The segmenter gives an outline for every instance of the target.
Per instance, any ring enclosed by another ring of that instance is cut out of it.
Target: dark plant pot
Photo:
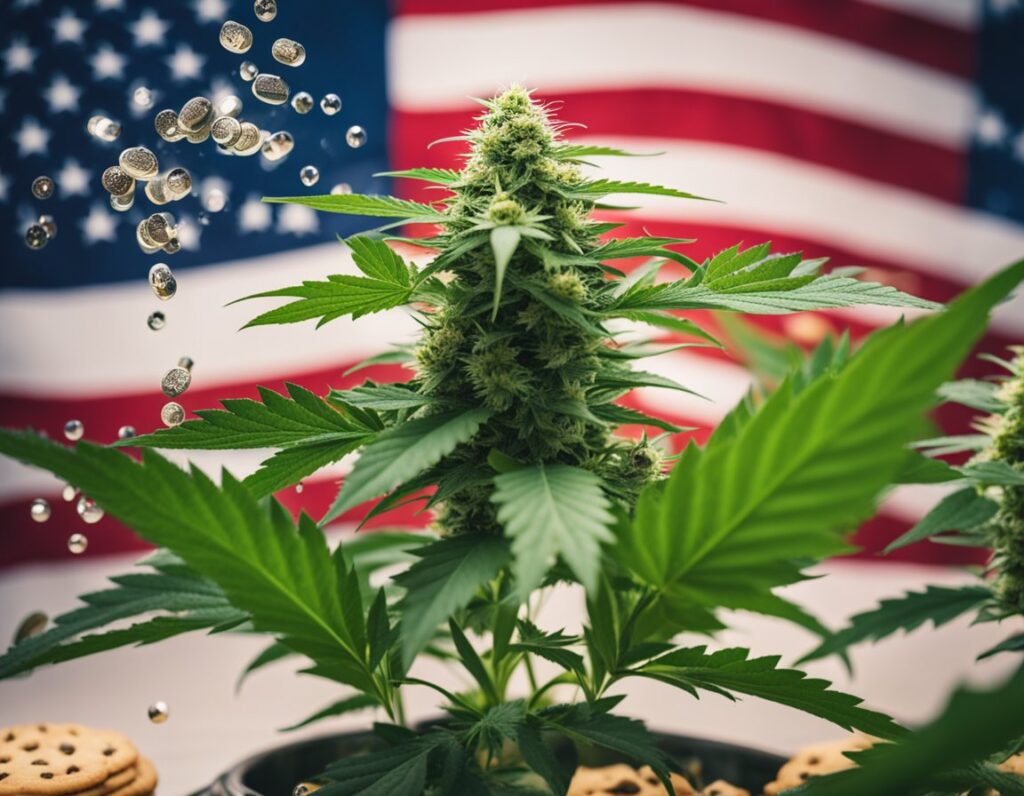
[[[226,771],[212,785],[192,796],[289,796],[296,784],[319,773],[331,762],[347,755],[355,754],[377,745],[377,740],[370,732],[330,735],[281,746],[250,757]],[[683,736],[658,734],[659,744],[671,757],[683,764],[693,760],[699,761],[706,781],[725,780],[759,794],[763,785],[773,779],[784,758],[765,752],[735,745]],[[622,762],[614,757],[599,761],[587,759],[588,764]]]

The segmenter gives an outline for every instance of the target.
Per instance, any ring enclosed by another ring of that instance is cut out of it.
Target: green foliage
[[[999,505],[979,494],[975,488],[969,487],[947,495],[923,518],[910,529],[887,546],[886,553],[946,531],[968,531],[986,522],[996,514]]]
[[[512,541],[513,568],[521,598],[525,599],[543,580],[555,558],[559,555],[586,588],[592,588],[596,582],[602,543],[612,542],[610,504],[602,492],[600,479],[592,473],[579,468],[562,465],[547,466],[540,464],[497,475],[493,501],[499,506],[498,517]]]
[[[843,652],[853,645],[867,641],[876,641],[900,631],[911,632],[930,620],[936,628],[951,621],[992,598],[991,590],[983,586],[966,586],[957,588],[929,586],[922,592],[909,592],[898,598],[882,600],[876,608],[853,616],[847,627],[823,640],[820,645],[800,660],[804,662]]]
[[[1020,710],[1024,700],[1024,676],[1019,672],[1005,683],[987,692],[960,690],[955,693],[940,717],[900,743],[893,745],[879,745],[855,757],[860,767],[826,777],[814,778],[808,784],[787,792],[787,796],[845,796],[856,793],[891,796],[955,795],[979,786],[991,784],[998,775],[982,762],[991,757],[998,759],[1005,756],[1004,750],[1021,736]],[[1024,794],[1024,779],[1005,775],[997,780],[1003,794]]]
[[[902,730],[888,716],[860,707],[861,699],[845,693],[830,690],[828,681],[808,677],[799,670],[778,668],[779,656],[749,658],[749,650],[733,647],[709,653],[705,646],[676,649],[632,670],[630,674],[652,678],[684,690],[696,697],[701,689],[731,698],[734,692],[763,698],[801,710],[832,722],[848,730],[856,729],[879,738],[893,738],[902,734]]]
[[[634,367],[636,360],[674,350],[650,341],[620,343],[621,318],[720,346],[713,335],[675,311],[694,309],[774,313],[865,304],[936,308],[892,288],[855,280],[856,268],[820,274],[825,261],[770,253],[770,246],[733,247],[700,264],[675,249],[687,239],[648,236],[606,239],[620,224],[592,218],[609,194],[701,198],[674,188],[586,177],[584,158],[629,155],[618,149],[564,143],[545,109],[516,87],[484,105],[478,125],[456,138],[471,148],[462,170],[414,169],[390,174],[441,187],[434,204],[357,194],[275,199],[333,212],[437,226],[424,238],[354,236],[348,242],[359,275],[338,275],[258,295],[293,300],[256,317],[249,325],[333,320],[407,305],[422,329],[417,340],[360,365],[403,364],[412,374],[405,384],[364,383],[323,397],[289,384],[286,396],[261,388],[258,400],[232,400],[180,426],[117,444],[142,449],[142,461],[86,443],[70,450],[29,433],[0,432],[0,452],[50,470],[165,551],[149,562],[151,572],[129,575],[0,659],[0,675],[116,646],[149,642],[195,629],[261,633],[274,642],[249,664],[245,676],[283,658],[302,658],[306,672],[349,686],[338,700],[296,726],[377,704],[400,723],[402,686],[430,687],[443,697],[448,723],[416,733],[396,725],[377,726],[379,742],[327,769],[324,796],[564,794],[573,769],[570,745],[604,747],[623,759],[651,765],[667,785],[669,766],[643,724],[614,714],[609,689],[627,677],[651,677],[691,693],[751,694],[887,738],[899,734],[895,723],[818,680],[741,650],[676,649],[668,640],[679,631],[717,632],[722,609],[757,610],[826,635],[818,620],[772,591],[801,579],[806,565],[846,549],[844,535],[872,513],[880,493],[895,482],[949,482],[1000,507],[977,539],[999,538],[1001,577],[993,589],[1000,619],[1024,594],[1024,561],[1012,556],[1019,468],[1002,452],[954,468],[906,451],[935,395],[988,407],[1006,397],[982,384],[946,381],[985,326],[989,310],[1024,276],[1020,263],[958,301],[946,312],[875,336],[851,357],[847,338],[820,346],[806,362],[788,353],[772,396],[746,395],[702,448],[691,444],[678,459],[666,455],[661,441],[618,435],[627,423],[674,433],[676,425],[619,403],[638,386],[693,392],[690,387]],[[368,518],[413,502],[432,512],[435,535],[364,534],[331,550],[319,526],[376,497]],[[362,453],[319,524],[304,515],[295,523],[270,495],[354,451]],[[198,470],[182,471],[149,449],[266,449],[276,452],[243,483],[224,472],[219,486]],[[532,593],[560,581],[583,585],[588,622],[579,636],[536,627]],[[421,652],[459,663],[469,676],[459,693],[408,673]],[[401,241],[433,252],[430,262],[413,267],[388,244]],[[925,444],[929,456],[954,447],[984,448],[993,435]],[[579,704],[552,704],[553,688],[577,688]],[[633,257],[651,258],[627,277],[614,263]],[[536,681],[537,657],[560,670],[546,682]],[[522,669],[531,685],[526,699],[510,693]],[[1018,427],[1007,410],[1001,440]],[[684,279],[664,278],[679,265],[690,273]],[[886,628],[880,617],[865,633],[876,636]],[[933,604],[928,619],[946,616]]]

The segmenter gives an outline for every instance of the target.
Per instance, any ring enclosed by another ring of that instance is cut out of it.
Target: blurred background
[[[421,186],[372,175],[411,166],[459,167],[462,143],[427,144],[465,129],[480,108],[472,102],[520,81],[552,104],[569,138],[662,155],[607,160],[605,176],[658,183],[723,200],[721,204],[645,198],[637,212],[605,214],[651,234],[697,238],[685,253],[698,260],[741,240],[869,268],[869,277],[941,302],[1024,252],[1024,5],[1016,0],[682,0],[657,4],[604,0],[280,0],[277,19],[261,23],[245,0],[6,0],[0,52],[0,424],[35,427],[58,439],[71,418],[84,422],[86,439],[110,443],[125,424],[142,433],[160,425],[160,377],[183,356],[194,358],[193,387],[179,400],[189,412],[292,380],[316,391],[409,375],[389,365],[343,376],[358,361],[411,338],[416,322],[396,311],[314,329],[311,324],[238,330],[255,309],[226,303],[241,296],[352,269],[337,239],[372,223],[260,203],[259,197],[349,191],[434,199]],[[185,637],[154,647],[125,650],[0,684],[0,722],[69,721],[121,728],[157,761],[167,794],[187,793],[242,756],[282,739],[275,730],[338,698],[324,682],[295,677],[287,664],[265,670],[236,695],[234,680],[261,644],[245,637]],[[0,459],[0,642],[32,611],[60,614],[82,593],[130,567],[145,545],[110,518],[84,526],[57,481]],[[721,330],[743,345],[730,354],[691,348],[651,360],[649,368],[687,383],[712,401],[660,390],[641,390],[630,400],[705,435],[757,377],[770,381],[779,346],[807,347],[846,329],[856,340],[899,316],[871,308],[746,321]],[[956,583],[979,557],[961,548],[917,544],[883,560],[874,553],[920,518],[944,494],[939,487],[894,491],[856,538],[863,552],[820,568],[826,577],[795,586],[790,593],[833,625],[882,598],[927,583]],[[1009,664],[972,660],[1006,632],[958,623],[855,651],[853,677],[831,660],[810,667],[906,722],[922,721],[936,711],[955,681],[996,679]],[[632,691],[625,708],[660,728],[784,751],[837,733],[819,720],[749,699],[737,706],[711,696],[700,702],[647,683]],[[99,178],[124,147],[153,148],[163,169],[182,166],[193,175],[193,195],[165,207],[180,224],[181,252],[147,256],[135,242],[135,224],[154,210],[141,194],[127,213],[113,210]],[[202,94],[218,101],[233,93],[244,100],[243,118],[270,132],[289,131],[296,147],[284,160],[222,156],[214,144],[165,143],[154,133],[153,115]],[[794,659],[813,644],[807,633],[768,619],[741,615],[722,640]],[[309,114],[257,101],[239,70],[246,59],[313,96]],[[346,469],[344,462],[280,496],[288,506],[322,514]],[[1024,304],[1004,305],[981,350],[997,354],[1024,340]],[[546,602],[546,624],[573,627],[580,615],[578,594],[559,590]],[[256,43],[246,55],[231,54],[217,42],[225,18],[249,25]],[[147,285],[147,270],[159,260],[175,270],[179,294],[160,303]],[[213,474],[222,463],[244,477],[268,454],[192,456]],[[306,63],[293,69],[270,59],[270,42],[283,35],[303,43]],[[57,232],[38,250],[25,245],[26,229],[49,214]],[[940,410],[935,422],[950,433],[967,430],[971,415]],[[116,140],[89,133],[86,123],[98,114],[120,125]],[[375,525],[424,527],[430,518],[407,513],[380,517]],[[159,727],[146,721],[146,707],[158,699],[169,703],[172,719]],[[31,521],[28,505],[43,496],[54,508],[46,525]],[[430,695],[411,693],[413,718],[432,714]],[[53,196],[38,200],[30,188],[39,175],[53,178]],[[309,729],[312,733],[367,723],[365,714]],[[341,98],[341,112],[327,116],[318,103],[329,92]],[[87,533],[88,550],[72,556],[66,538]],[[365,145],[352,147],[346,133],[356,124],[366,131]],[[299,181],[307,164],[320,173],[315,186]],[[166,315],[156,331],[146,321],[155,310]],[[358,517],[353,513],[333,529],[344,534]],[[423,674],[438,680],[453,675],[427,666]],[[967,372],[985,376],[985,363],[972,362]]]

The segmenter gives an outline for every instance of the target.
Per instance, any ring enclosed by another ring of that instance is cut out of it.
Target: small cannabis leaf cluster
[[[774,314],[866,304],[938,308],[927,302],[795,254],[771,255],[769,244],[729,248],[698,264],[673,248],[688,241],[661,237],[608,238],[618,225],[593,218],[609,194],[630,193],[697,199],[684,191],[642,183],[588,178],[585,159],[630,153],[569,143],[527,91],[515,87],[485,105],[478,126],[453,140],[470,145],[462,170],[424,168],[392,173],[446,189],[445,199],[429,203],[380,196],[338,195],[278,199],[332,212],[384,218],[383,235],[358,235],[347,241],[357,271],[260,294],[290,300],[255,317],[249,325],[329,321],[408,306],[423,326],[418,342],[367,360],[408,365],[409,381],[330,390],[325,396],[291,384],[284,395],[261,387],[258,400],[228,400],[180,426],[104,447],[82,442],[71,450],[31,432],[0,431],[0,452],[53,472],[163,550],[55,623],[54,627],[0,656],[0,678],[114,647],[153,642],[196,630],[257,632],[273,640],[246,673],[286,656],[304,659],[303,673],[335,681],[348,693],[297,726],[366,707],[379,707],[392,723],[377,725],[378,750],[329,767],[325,794],[566,794],[578,747],[594,746],[651,766],[667,787],[671,764],[643,724],[613,712],[622,699],[608,691],[629,678],[648,678],[689,694],[755,695],[885,739],[905,734],[890,718],[771,656],[674,643],[680,631],[714,634],[726,626],[727,610],[745,610],[781,618],[827,637],[819,620],[774,591],[804,578],[807,565],[847,549],[845,535],[873,513],[881,492],[906,478],[908,445],[923,413],[985,328],[990,310],[1024,278],[1024,263],[1010,267],[937,314],[876,334],[852,354],[848,340],[826,341],[770,395],[745,397],[702,447],[691,443],[669,469],[654,441],[618,436],[623,424],[673,433],[674,425],[619,403],[635,387],[687,388],[634,365],[674,346],[624,340],[612,330],[627,321],[716,346],[715,338],[677,311],[703,309]],[[373,533],[329,548],[321,527],[373,498],[372,517],[414,500],[435,513],[435,534]],[[319,524],[304,514],[295,521],[271,495],[357,450],[361,455]],[[197,468],[184,472],[152,449],[274,449],[258,471],[242,481],[225,472],[218,485]],[[542,628],[534,594],[559,581],[582,585],[587,601],[582,627],[571,632]],[[439,693],[445,720],[419,733],[404,727],[403,688],[428,686]],[[472,685],[454,692],[409,671],[420,654],[435,656],[463,668]],[[419,239],[386,232],[402,223],[429,224],[437,231]],[[397,241],[428,250],[423,264],[408,262],[388,244]],[[650,259],[628,276],[611,263],[637,257]],[[572,686],[579,702],[557,702],[560,686]],[[511,685],[521,671],[530,687],[519,697]],[[117,448],[142,447],[141,463]],[[688,270],[683,278],[669,278],[667,264]]]

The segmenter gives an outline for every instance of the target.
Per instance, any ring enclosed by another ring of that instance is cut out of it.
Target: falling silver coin
[[[133,102],[139,107],[145,109],[152,107],[153,101],[152,93],[148,87],[141,86],[136,88],[133,94]]]
[[[260,73],[252,83],[252,94],[263,102],[274,105],[284,104],[289,98],[290,90],[288,84],[279,76],[267,73]]]
[[[186,133],[186,140],[192,144],[202,144],[210,138],[210,126],[209,124],[196,131]]]
[[[55,190],[55,184],[53,179],[44,175],[34,179],[31,185],[31,192],[36,199],[44,200],[50,198],[53,194]]]
[[[166,324],[166,318],[164,313],[159,311],[154,311],[148,316],[147,323],[148,328],[154,331],[162,330]]]
[[[88,539],[84,534],[78,533],[72,533],[67,540],[67,547],[70,552],[75,555],[79,555],[85,552],[88,546]]]
[[[68,484],[63,487],[61,495],[64,502],[70,502],[74,501],[78,494],[77,489],[73,486]]]
[[[66,422],[63,429],[65,438],[71,441],[77,441],[83,438],[85,428],[83,422],[77,419],[73,419]]]
[[[367,134],[364,128],[358,125],[352,125],[346,132],[346,141],[350,148],[360,148],[367,142]]]
[[[49,622],[49,618],[45,613],[36,611],[31,613],[23,619],[16,629],[13,640],[14,645],[20,643],[28,639],[41,634],[46,628]]]
[[[185,411],[183,407],[176,402],[171,401],[163,406],[161,412],[161,419],[165,426],[170,427],[174,427],[179,425],[185,420]]]
[[[293,67],[297,67],[303,64],[306,59],[306,50],[302,44],[294,40],[282,37],[275,40],[272,44],[271,53],[274,59],[280,63]]]
[[[151,267],[149,274],[149,282],[152,289],[156,296],[162,300],[169,300],[175,295],[177,287],[175,278],[170,268],[166,264],[158,263]]]
[[[300,169],[299,175],[301,183],[308,187],[312,187],[318,182],[320,175],[319,171],[314,165],[306,165]]]
[[[164,205],[169,203],[172,199],[169,193],[165,175],[157,175],[145,185],[144,193],[151,203],[158,205]]]
[[[351,186],[347,183],[342,182],[333,186],[330,192],[333,195],[344,195],[351,194],[352,190]]]
[[[151,722],[155,724],[160,724],[166,722],[169,717],[169,708],[166,702],[162,701],[157,701],[148,707],[148,717]]]
[[[186,392],[190,385],[191,381],[191,373],[187,368],[181,367],[175,367],[168,371],[164,376],[161,382],[161,388],[164,394],[170,398],[175,398]]]
[[[154,254],[161,250],[161,245],[153,241],[149,236],[147,225],[148,219],[142,219],[138,224],[136,228],[136,239],[139,246],[142,251],[147,254]]]
[[[117,122],[107,117],[100,115],[90,117],[87,126],[87,132],[92,136],[104,142],[113,142],[120,136],[121,130],[121,125]]]
[[[278,9],[276,0],[254,0],[254,11],[256,18],[263,22],[269,22],[275,19],[277,15]]]
[[[244,81],[249,82],[255,79],[259,72],[258,66],[250,61],[243,61],[239,67],[239,75]]]
[[[260,151],[262,144],[262,137],[259,128],[250,122],[242,122],[240,135],[238,139],[231,148],[237,154],[243,156],[247,156],[255,154]]]
[[[37,223],[29,226],[25,232],[25,241],[27,246],[31,249],[38,250],[46,246],[50,239],[44,227]]]
[[[192,179],[190,174],[186,169],[178,167],[170,170],[165,177],[166,189],[172,200],[180,200],[189,194],[192,189]]]
[[[179,126],[187,133],[199,132],[211,122],[213,117],[213,104],[206,96],[196,96],[185,103],[178,115]]]
[[[181,249],[181,240],[177,237],[171,237],[162,247],[163,251],[168,254],[177,254]]]
[[[219,35],[219,41],[226,50],[238,54],[246,53],[252,46],[253,40],[252,31],[245,25],[232,20],[228,20],[223,23]]]
[[[133,192],[123,197],[119,197],[111,195],[109,198],[111,208],[118,212],[126,212],[132,209],[134,205],[135,197],[134,190]]]
[[[155,154],[144,146],[129,147],[121,152],[118,164],[123,171],[135,179],[149,180],[159,172],[159,165]]]
[[[303,115],[309,113],[314,106],[314,100],[311,94],[305,91],[300,91],[293,96],[291,102],[292,108],[298,113]]]
[[[161,247],[167,243],[175,236],[176,230],[174,224],[174,217],[168,213],[154,213],[144,220],[145,227],[144,228],[147,240]]]
[[[52,512],[51,507],[48,501],[42,498],[33,499],[30,509],[31,518],[38,523],[44,523],[50,519]]]
[[[133,438],[137,436],[136,429],[130,425],[123,425],[118,430],[117,435],[119,440],[124,440]]]
[[[179,359],[177,364],[179,368],[183,368],[189,371],[191,371],[194,366],[194,361],[191,357],[185,356],[179,357]]]
[[[336,94],[332,93],[328,93],[320,100],[320,106],[323,113],[329,116],[335,115],[342,110],[342,102],[340,97]]]
[[[80,518],[88,524],[94,524],[98,522],[103,518],[104,514],[103,510],[92,500],[84,496],[79,498],[76,506],[76,510]]]
[[[277,161],[283,159],[293,150],[295,142],[293,136],[286,131],[280,131],[273,134],[264,141],[261,149],[263,157],[270,161]]]
[[[292,796],[309,796],[321,788],[321,786],[315,783],[307,782],[302,782],[293,787]]]
[[[223,146],[233,146],[241,134],[241,123],[235,118],[226,115],[216,118],[211,127],[211,136],[215,142]]]
[[[51,240],[56,237],[58,231],[54,216],[44,214],[39,217],[38,224],[42,226],[48,237]]]
[[[112,196],[119,197],[123,197],[132,194],[135,189],[135,178],[119,166],[110,166],[103,173],[101,177],[101,184]]]
[[[173,143],[181,140],[184,136],[184,131],[179,128],[178,121],[178,114],[172,109],[163,109],[154,116],[154,127],[158,135],[164,140]]]

